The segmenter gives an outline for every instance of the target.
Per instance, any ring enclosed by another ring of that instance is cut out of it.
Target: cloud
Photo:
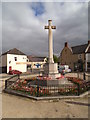
[[[44,2],[40,3],[28,2],[9,2],[11,3],[5,2],[2,6],[2,15],[3,13],[2,19],[3,23],[2,24],[2,33],[3,39],[2,37],[3,52],[4,52],[8,49],[14,48],[15,47],[19,49],[25,53],[28,54],[42,55],[42,56],[46,55],[47,57],[48,53],[48,30],[45,30],[43,26],[48,25],[48,19],[52,19],[52,25],[56,25],[56,30],[53,30],[54,42],[54,53],[56,54],[60,54],[61,49],[62,50],[65,41],[68,41],[70,45],[74,45],[83,44],[87,42],[88,40],[88,3],[77,3],[61,2],[63,3],[55,2]]]

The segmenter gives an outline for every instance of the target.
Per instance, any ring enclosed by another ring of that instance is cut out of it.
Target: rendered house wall
[[[22,72],[26,72],[27,70],[27,64],[15,64],[18,62],[27,62],[27,56],[23,55],[17,55],[11,54],[7,54],[7,74],[9,71],[9,69],[10,65],[13,71],[13,69],[18,70]],[[15,56],[17,59],[17,61],[15,61]]]

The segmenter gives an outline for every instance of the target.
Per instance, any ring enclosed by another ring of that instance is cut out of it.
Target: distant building
[[[33,68],[31,69],[43,68],[43,66],[46,62],[47,58],[45,57],[41,57],[29,55],[28,57],[27,55],[28,61],[27,65],[28,69],[30,69]],[[29,64],[28,65],[28,63],[29,63]]]
[[[3,73],[7,73],[11,70],[18,70],[22,72],[26,72],[27,70],[27,64],[17,64],[17,62],[27,62],[27,55],[26,55],[22,52],[19,50],[15,48],[13,49],[12,49],[4,53],[0,56],[1,61],[0,66],[0,68]]]
[[[86,71],[89,71],[90,73],[90,44],[89,47],[86,52]]]
[[[77,71],[75,70],[82,71],[90,71],[90,42],[89,40],[87,44],[85,44],[76,46],[70,47],[69,46],[67,42],[66,42],[64,47],[62,51],[61,52],[59,59],[60,64],[69,65],[72,70],[73,71]]]

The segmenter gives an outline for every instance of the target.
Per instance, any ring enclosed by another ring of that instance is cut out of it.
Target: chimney
[[[90,44],[90,40],[88,40],[88,44]]]
[[[66,41],[65,43],[65,47],[68,47],[68,43]]]

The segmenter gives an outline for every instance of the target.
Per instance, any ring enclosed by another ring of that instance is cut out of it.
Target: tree
[[[58,61],[58,57],[55,55],[53,55],[54,63],[57,63]]]
[[[53,55],[54,64],[55,63],[59,62],[58,61],[58,57],[55,55]],[[48,63],[48,56],[47,59],[46,63]]]

